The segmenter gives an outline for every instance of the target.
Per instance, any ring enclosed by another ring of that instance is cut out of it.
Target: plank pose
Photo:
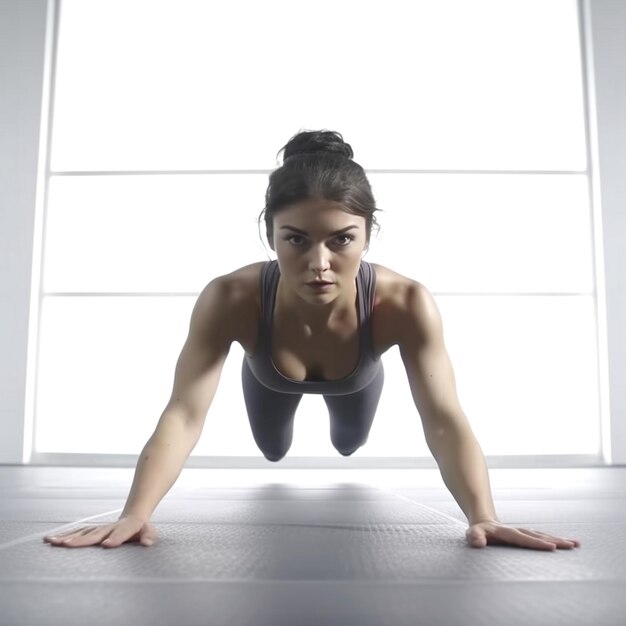
[[[56,537],[48,536],[43,539],[55,546],[76,547],[97,544],[112,548],[131,540],[150,546],[156,538],[156,530],[149,520],[157,505],[175,482],[199,438],[231,345],[235,340],[245,349],[241,381],[253,437],[266,459],[276,462],[283,458],[292,444],[294,416],[303,393],[322,393],[329,411],[331,441],[341,455],[350,455],[367,441],[385,378],[381,355],[393,346],[398,345],[427,442],[449,490],[468,519],[467,542],[477,548],[490,544],[509,544],[546,551],[579,546],[578,540],[555,537],[536,530],[508,527],[496,518],[485,459],[458,400],[453,368],[444,343],[441,316],[427,287],[386,267],[364,261],[377,208],[365,170],[352,159],[353,151],[338,132],[305,130],[292,137],[284,147],[284,164],[271,173],[263,209],[267,239],[278,260],[251,264],[211,280],[199,296],[192,312],[188,335],[177,363],[172,394],[154,431],[140,455],[126,506],[117,522],[81,528]]]

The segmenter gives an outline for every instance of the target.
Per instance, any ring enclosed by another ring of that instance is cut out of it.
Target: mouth
[[[326,281],[312,281],[305,284],[313,289],[319,290],[323,290],[331,287],[334,283]]]

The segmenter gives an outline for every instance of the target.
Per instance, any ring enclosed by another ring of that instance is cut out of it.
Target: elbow
[[[204,417],[193,413],[188,408],[181,405],[168,406],[163,413],[155,430],[155,434],[176,439],[183,438],[189,440],[195,446],[202,432],[204,423]]]
[[[474,439],[473,433],[466,419],[463,420],[451,421],[445,424],[440,423],[433,426],[425,431],[425,439],[428,447],[435,458],[440,454],[445,452],[450,449],[454,449],[466,442]]]
[[[449,447],[449,437],[447,437],[445,429],[441,428],[438,428],[425,433],[425,439],[428,447],[435,460],[442,451]]]

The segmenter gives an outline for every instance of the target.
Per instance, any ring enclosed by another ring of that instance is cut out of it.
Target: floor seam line
[[[103,577],[85,578],[49,577],[25,578],[0,578],[1,583],[43,583],[48,582],[64,584],[70,583],[82,583],[91,584],[100,583],[169,584],[173,583],[180,584],[213,582],[220,583],[239,583],[262,584],[285,583],[301,584],[316,583],[334,583],[393,585],[412,585],[426,583],[439,583],[443,585],[455,584],[460,585],[511,584],[529,584],[533,585],[551,583],[559,584],[570,583],[582,584],[597,583],[626,583],[626,578],[560,579],[499,579],[474,577],[462,578],[454,578],[444,577],[438,578],[388,579],[335,579],[331,578],[315,579],[295,579],[291,578],[277,579],[227,578],[203,577],[171,578],[123,578]]]
[[[466,528],[467,524],[456,518],[433,508],[415,501],[407,497],[393,492],[388,489],[382,489],[386,492],[390,493],[396,497],[419,507],[427,510],[447,519],[452,521],[457,524]]]
[[[107,511],[83,518],[72,522],[68,522],[55,527],[48,531],[45,530],[25,536],[0,544],[0,550],[31,541],[35,539],[41,539],[43,543],[43,537],[71,530],[73,527],[95,519],[123,511],[122,507]],[[176,493],[184,493],[193,490],[193,487],[180,487]],[[25,520],[16,520],[22,522]]]

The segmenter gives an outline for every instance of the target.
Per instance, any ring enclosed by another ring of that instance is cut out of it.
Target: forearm
[[[154,433],[147,442],[139,456],[132,485],[123,511],[120,517],[133,514],[148,521],[156,507],[175,482],[180,474],[189,455],[197,442],[198,435],[188,428],[182,419],[175,419],[170,417],[166,420],[162,419]]]
[[[445,484],[466,516],[470,525],[486,519],[497,520],[495,509],[492,497],[487,466],[481,449],[471,429],[459,432],[452,430],[429,439],[428,444],[438,465]]]

